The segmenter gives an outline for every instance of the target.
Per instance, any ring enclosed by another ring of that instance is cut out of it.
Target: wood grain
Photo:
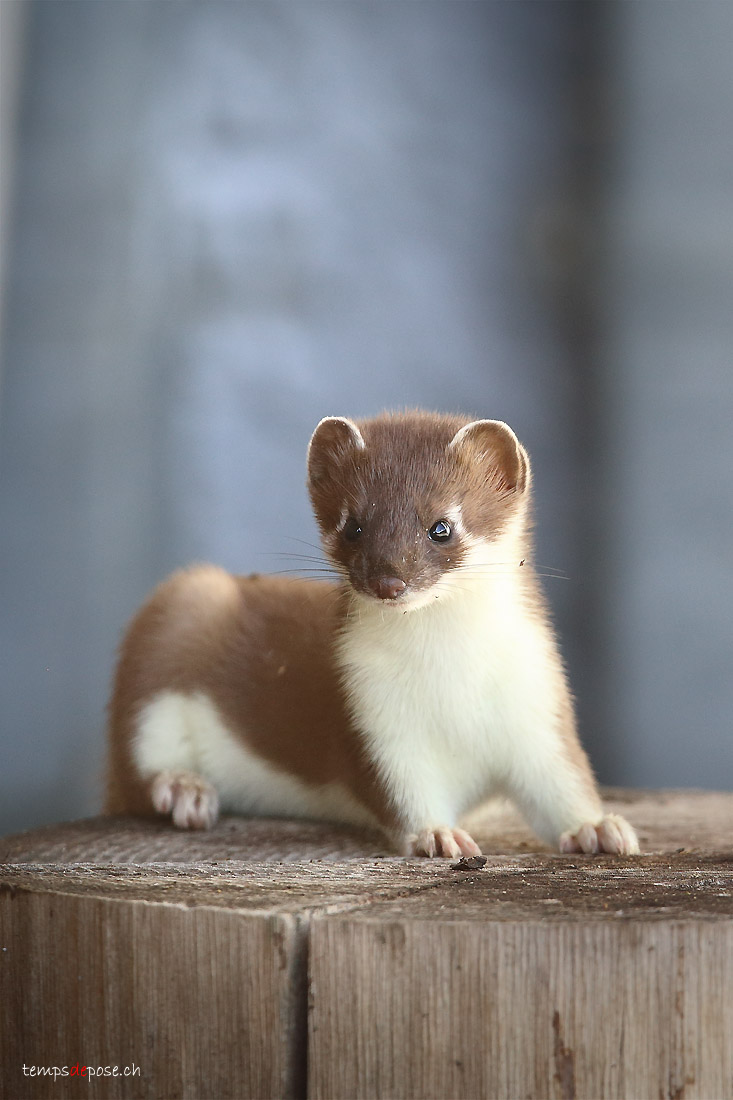
[[[498,805],[487,807],[472,826],[489,855],[485,867],[465,873],[445,861],[394,858],[377,835],[311,822],[225,819],[210,833],[181,833],[161,823],[100,818],[54,826],[0,841],[0,1098],[122,1098],[372,1097],[397,1098],[553,1097],[692,1100],[733,1097],[733,847],[733,794],[693,792],[611,792],[610,802],[637,825],[646,852],[638,858],[564,857],[543,851],[514,812]],[[77,1064],[140,1067],[140,1077],[57,1080],[23,1077],[22,1067]]]
[[[83,1095],[93,1097],[257,1097],[302,1095],[304,1063],[300,995],[304,984],[305,947],[297,919],[286,914],[255,918],[239,911],[68,894],[18,891],[4,906],[2,936],[6,949],[3,964],[3,1095],[9,1098]],[[31,1066],[139,1066],[140,1077],[99,1078],[89,1082],[68,1078],[53,1085],[46,1079],[21,1076],[22,1063]]]
[[[313,1097],[398,1097],[425,1100],[432,1097],[633,1098],[730,1097],[733,1083],[733,922],[729,919],[682,919],[620,909],[592,915],[568,908],[564,886],[550,890],[533,918],[498,913],[490,898],[495,885],[489,880],[476,888],[482,899],[464,915],[455,900],[445,901],[445,888],[438,889],[419,913],[407,904],[385,904],[347,916],[316,917],[311,926],[309,971],[311,984],[309,1095]],[[717,879],[730,911],[733,874]]]

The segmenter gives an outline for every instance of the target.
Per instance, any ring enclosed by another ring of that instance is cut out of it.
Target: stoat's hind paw
[[[588,822],[583,824],[575,833],[567,832],[563,833],[558,844],[562,853],[575,853],[579,852],[593,854],[601,852],[622,855],[632,855],[639,854],[639,843],[635,832],[631,825],[620,815],[610,814],[603,817],[597,825]]]
[[[195,773],[183,771],[179,772],[167,771],[158,774],[153,781],[151,787],[151,796],[154,807],[158,813],[172,816],[173,823],[180,829],[206,829],[214,825],[218,818],[219,810],[219,801],[217,792],[213,786]]]
[[[404,854],[416,856],[455,858],[461,856],[474,856],[481,855],[481,850],[469,834],[460,828],[451,828],[447,826],[440,826],[435,828],[422,830],[419,834],[412,834],[407,837],[404,844]]]

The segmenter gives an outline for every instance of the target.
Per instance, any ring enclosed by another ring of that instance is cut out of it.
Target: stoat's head
[[[384,415],[359,422],[341,417],[327,417],[318,424],[308,447],[308,488],[327,554],[347,577],[356,594],[409,610],[449,592],[460,574],[466,579],[494,566],[518,565],[528,508],[530,473],[529,458],[512,430],[502,422],[416,412]]]

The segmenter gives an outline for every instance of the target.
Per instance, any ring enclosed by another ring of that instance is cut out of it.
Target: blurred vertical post
[[[0,5],[0,350],[2,346],[3,328],[3,306],[10,237],[9,231],[16,149],[18,98],[24,54],[23,50],[26,9],[25,0],[4,0]],[[2,399],[2,359],[0,355],[0,402]]]
[[[724,3],[667,4],[602,4],[607,20],[608,97],[614,137],[604,188],[605,251],[602,257],[604,450],[606,468],[602,520],[601,586],[608,676],[604,706],[608,735],[600,759],[613,781],[649,785],[696,785],[729,789],[733,778],[733,430],[733,65],[733,5]]]
[[[536,272],[564,361],[555,366],[554,381],[561,393],[562,417],[538,401],[538,412],[548,420],[554,446],[563,450],[562,460],[549,456],[548,469],[564,478],[545,501],[546,472],[541,464],[538,468],[538,506],[544,525],[550,508],[555,514],[549,530],[556,524],[571,535],[561,551],[568,585],[561,605],[565,612],[558,621],[577,707],[581,737],[602,780],[608,781],[610,759],[605,747],[609,731],[602,711],[608,665],[603,620],[605,614],[604,441],[607,426],[601,351],[604,309],[600,271],[603,246],[603,208],[610,141],[605,60],[607,19],[603,4],[561,5],[565,21],[564,75],[565,137],[561,175],[538,221],[534,257]],[[540,572],[546,563],[552,573],[558,561],[539,557]],[[549,578],[545,582],[550,594],[564,581]]]

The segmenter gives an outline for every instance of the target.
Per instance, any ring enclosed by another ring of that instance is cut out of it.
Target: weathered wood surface
[[[95,818],[0,840],[0,1097],[322,1097],[532,1097],[733,1098],[733,793],[614,792],[610,799],[638,827],[645,855],[620,859],[554,855],[543,851],[512,811],[490,806],[472,825],[489,858],[482,870],[456,871],[448,861],[406,860],[389,855],[379,836],[313,823],[226,819],[209,833],[180,833],[161,823]],[[52,1080],[22,1076],[26,1066],[72,1066],[77,1063],[98,1066],[140,1066],[140,1077]]]
[[[343,915],[315,918],[311,925],[309,974],[314,995],[310,1024],[310,1095],[376,1097],[728,1097],[733,1087],[733,923],[731,919],[733,862],[723,871],[687,863],[668,870],[656,863],[641,876],[600,866],[589,871],[525,869],[467,876],[417,897],[378,902]]]

